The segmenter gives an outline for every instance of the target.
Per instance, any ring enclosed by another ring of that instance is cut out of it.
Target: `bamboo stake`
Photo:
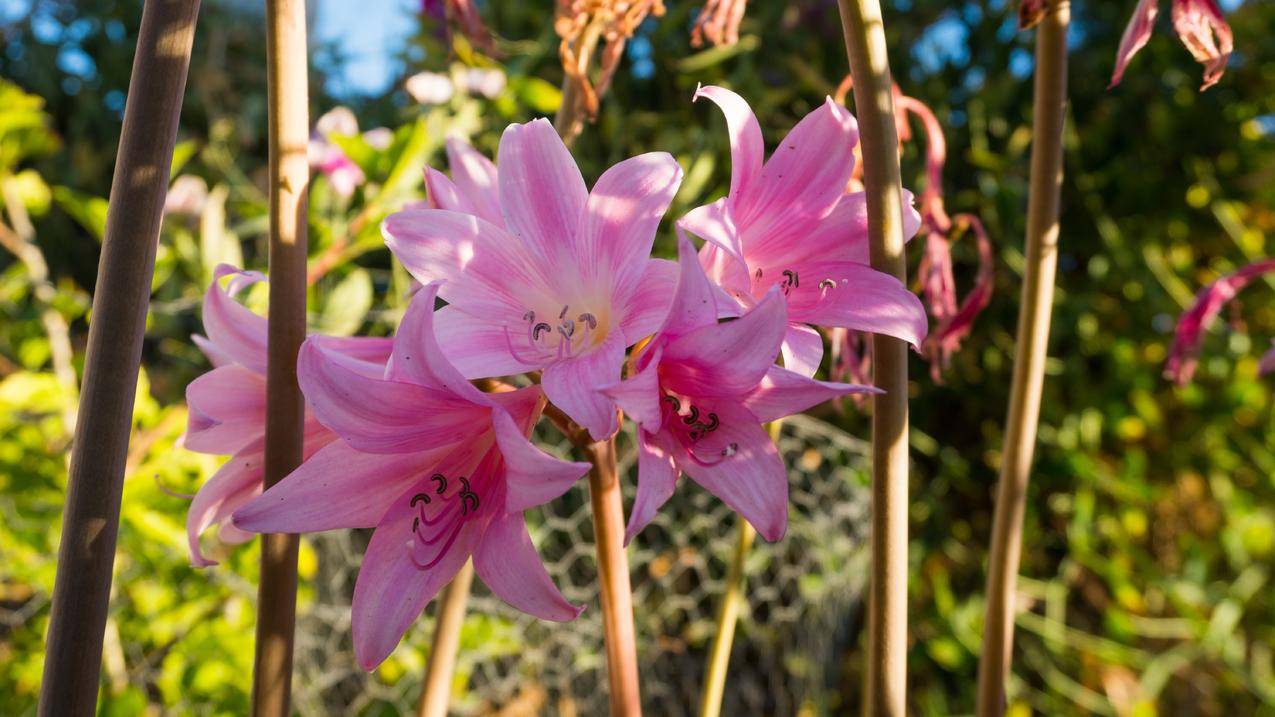
[[[1069,0],[1052,0],[1037,30],[1036,73],[1033,103],[1033,134],[1026,243],[1026,259],[1017,332],[1015,361],[994,515],[988,572],[985,622],[978,678],[977,713],[980,717],[998,717],[1005,709],[1005,684],[1011,662],[1017,574],[1020,562],[1026,495],[1036,438],[1055,282],[1063,153],[1062,141],[1065,113],[1067,73],[1067,35],[1070,16]]]
[[[445,589],[435,621],[435,628],[422,695],[418,708],[418,717],[446,717],[450,699],[454,670],[467,603],[474,574],[473,563],[469,560],[460,570]]]
[[[307,154],[308,133],[308,86],[305,5],[303,0],[266,0],[267,31],[270,231],[269,248],[269,295],[266,440],[264,485],[268,489],[301,463],[303,446],[304,401],[297,382],[296,360],[306,329],[307,194],[309,178]],[[296,604],[298,536],[272,533],[262,536],[261,569],[253,682],[253,714],[260,716],[285,717],[291,713],[291,680]]]
[[[872,566],[868,616],[869,638],[864,714],[902,717],[906,710],[908,431],[907,343],[897,338],[873,335],[874,384],[886,392],[873,398],[872,436],[873,454],[871,555]],[[869,224],[871,267],[905,280],[906,271],[902,225],[902,193],[891,79],[879,0],[839,0],[860,131]]]
[[[620,484],[617,468],[615,438],[591,443],[583,448],[593,466],[588,474],[598,565],[609,680],[611,713],[615,717],[641,715],[640,695],[632,601],[628,563],[623,542],[625,526]]]
[[[95,289],[81,397],[69,471],[67,496],[52,604],[38,714],[45,717],[86,716],[95,714],[124,475],[147,309],[163,207],[199,6],[198,0],[152,0],[144,4],[109,203],[107,222]]]

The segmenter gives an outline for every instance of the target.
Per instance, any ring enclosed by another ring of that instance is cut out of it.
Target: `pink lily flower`
[[[573,620],[582,610],[566,601],[545,570],[528,535],[522,512],[560,496],[588,469],[588,464],[562,462],[539,451],[526,439],[544,404],[537,386],[504,393],[485,393],[472,386],[443,355],[436,340],[434,304],[439,284],[430,282],[415,295],[393,341],[393,351],[383,375],[370,375],[324,337],[311,337],[302,347],[298,369],[302,389],[317,418],[344,440],[329,443],[286,478],[233,514],[234,525],[250,532],[311,532],[347,528],[375,528],[357,579],[352,604],[352,626],[356,658],[370,672],[389,655],[424,607],[472,555],[476,572],[494,593],[516,608],[546,620]]]
[[[739,95],[719,87],[700,87],[694,97],[707,97],[725,113],[732,152],[732,172],[729,195],[691,211],[677,223],[678,230],[687,230],[709,242],[701,251],[701,260],[710,277],[746,308],[756,305],[776,285],[786,301],[789,323],[782,350],[786,367],[809,376],[819,367],[823,353],[822,338],[807,324],[854,329],[898,337],[919,348],[926,335],[926,315],[920,300],[895,278],[869,267],[865,193],[843,194],[854,170],[853,150],[858,135],[856,122],[849,112],[830,99],[799,122],[765,163],[761,129],[751,109]],[[905,235],[911,238],[921,224],[908,194],[904,208]]]
[[[626,543],[640,531],[671,496],[681,471],[724,501],[772,541],[780,539],[787,527],[787,472],[776,447],[762,424],[800,411],[834,397],[854,393],[876,392],[872,387],[822,382],[774,365],[788,327],[787,306],[780,287],[770,287],[765,296],[738,319],[718,324],[714,289],[688,239],[682,238],[679,245],[680,276],[665,323],[636,359],[635,376],[604,389],[639,426],[639,483],[626,532]]]
[[[1204,332],[1226,304],[1253,280],[1265,274],[1275,271],[1275,259],[1268,259],[1246,266],[1207,285],[1197,294],[1195,303],[1180,316],[1164,371],[1164,376],[1181,386],[1190,382],[1197,367]],[[1263,357],[1264,364],[1267,357]]]
[[[339,196],[350,197],[357,188],[365,182],[366,178],[360,167],[351,160],[339,146],[331,141],[331,136],[353,136],[359,133],[357,120],[351,110],[343,106],[339,106],[322,115],[317,121],[308,146],[308,155],[311,168],[327,176],[332,188]]]
[[[425,167],[425,181],[427,192],[427,207],[474,215],[497,226],[504,227],[504,220],[501,208],[497,167],[493,162],[462,139],[450,135],[446,140],[445,146],[451,177],[429,166]]]
[[[496,181],[502,226],[475,215],[441,209],[406,210],[389,216],[382,226],[387,245],[418,281],[446,280],[439,293],[450,305],[440,310],[437,322],[440,343],[466,378],[512,375],[543,368],[541,383],[548,399],[600,441],[618,429],[615,404],[594,388],[619,380],[626,348],[652,333],[664,316],[677,274],[674,262],[649,258],[655,231],[680,182],[681,169],[667,153],[650,153],[628,159],[606,170],[589,193],[575,163],[548,120],[509,126],[501,140]],[[441,206],[445,201],[440,191],[432,193]],[[437,173],[430,180],[442,186]]]
[[[188,511],[186,527],[191,563],[198,568],[217,564],[202,553],[198,537],[211,525],[220,524],[218,536],[222,542],[235,545],[252,537],[225,520],[238,508],[261,493],[264,468],[267,345],[267,321],[233,299],[238,292],[266,278],[258,272],[244,271],[225,264],[217,267],[203,303],[203,320],[207,337],[196,335],[192,338],[215,368],[190,383],[187,388],[188,422],[182,445],[195,452],[233,456],[197,491]],[[328,339],[330,346],[361,371],[378,373],[388,359],[391,345],[389,339],[363,338]],[[307,412],[304,431],[304,454],[308,457],[337,438]],[[223,290],[218,280],[231,277]]]
[[[1193,57],[1204,66],[1203,81],[1200,90],[1205,90],[1221,80],[1233,48],[1233,38],[1231,30],[1215,0],[1172,0],[1171,12],[1173,26],[1179,37]],[[1133,56],[1145,46],[1151,36],[1159,7],[1159,0],[1139,0],[1118,48],[1116,62],[1109,88],[1119,84]]]

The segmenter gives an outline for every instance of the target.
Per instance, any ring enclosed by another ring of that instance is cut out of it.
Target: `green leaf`
[[[108,204],[106,199],[84,193],[62,186],[54,186],[53,191],[53,197],[57,204],[78,223],[94,235],[100,243],[103,239],[106,225],[107,211]]]
[[[373,301],[373,285],[369,273],[364,269],[356,268],[343,278],[327,296],[318,320],[317,331],[328,335],[347,336],[357,331],[366,319]]]

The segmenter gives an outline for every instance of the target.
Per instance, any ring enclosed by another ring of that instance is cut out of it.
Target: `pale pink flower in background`
[[[746,102],[736,94],[719,87],[701,87],[694,96],[711,99],[725,114],[731,147],[732,173],[728,196],[695,209],[678,221],[678,226],[708,241],[700,257],[711,279],[736,298],[745,309],[759,302],[773,286],[779,286],[786,303],[789,326],[782,346],[785,366],[809,376],[819,367],[823,352],[822,337],[807,324],[855,329],[897,337],[919,347],[926,336],[926,315],[920,300],[895,278],[869,267],[865,194],[843,192],[854,170],[853,148],[858,138],[857,124],[849,112],[830,99],[801,120],[766,161],[760,126]],[[905,237],[915,235],[921,221],[907,194],[903,209]]]
[[[207,337],[196,335],[192,338],[215,368],[192,382],[187,387],[188,422],[182,445],[195,452],[233,456],[200,489],[189,507],[186,526],[191,563],[199,568],[216,564],[203,555],[199,542],[200,534],[212,524],[220,524],[219,537],[223,542],[236,543],[252,537],[225,521],[228,516],[261,492],[264,466],[267,342],[267,321],[233,299],[235,295],[252,284],[266,279],[262,274],[224,265],[217,266],[203,303],[203,322]],[[359,370],[378,373],[390,354],[390,340],[373,338],[328,339],[331,349],[341,353]],[[307,457],[336,438],[307,413],[304,429],[304,450]],[[223,277],[230,277],[224,289],[219,282]]]
[[[471,68],[464,69],[457,73],[456,86],[469,94],[481,96],[490,99],[498,97],[506,87],[507,77],[504,71],[498,68]]]
[[[836,396],[876,391],[871,387],[821,382],[775,365],[788,325],[785,302],[780,287],[773,287],[739,319],[718,324],[715,291],[688,240],[679,240],[680,276],[665,323],[635,360],[636,375],[604,390],[639,425],[638,489],[626,530],[626,541],[633,538],[671,496],[681,471],[740,513],[766,540],[779,540],[787,528],[788,474],[775,444],[762,424],[806,409]]]
[[[1275,270],[1275,259],[1267,259],[1244,267],[1209,284],[1198,293],[1194,304],[1180,316],[1164,371],[1164,376],[1180,385],[1190,382],[1196,369],[1205,330],[1226,304],[1254,279]],[[1267,363],[1268,354],[1263,359],[1263,365]]]
[[[206,182],[200,177],[193,175],[182,175],[173,181],[166,194],[164,208],[164,214],[177,214],[193,216],[199,216],[202,212],[208,196],[208,188]]]
[[[511,125],[502,136],[498,158],[498,208],[473,214],[441,209],[408,210],[391,215],[382,226],[387,245],[418,281],[446,280],[439,293],[449,304],[438,315],[439,342],[466,378],[512,375],[543,369],[542,384],[547,398],[599,440],[618,430],[615,404],[595,388],[619,380],[626,348],[652,333],[664,317],[677,275],[675,262],[650,258],[655,231],[681,180],[681,169],[667,153],[649,153],[625,160],[606,170],[590,192],[570,154],[548,120]],[[431,201],[445,202],[431,183]],[[485,219],[498,210],[502,224]],[[430,173],[430,182],[439,182],[440,174]]]
[[[312,532],[346,528],[375,528],[359,571],[352,602],[352,628],[357,662],[371,671],[388,656],[425,606],[472,555],[476,572],[493,592],[516,608],[545,620],[573,620],[582,609],[569,604],[554,585],[529,538],[522,512],[560,496],[588,470],[588,464],[563,462],[538,450],[526,439],[544,406],[538,386],[501,393],[485,393],[472,386],[443,355],[435,338],[434,306],[439,284],[430,282],[414,296],[396,336],[383,375],[371,375],[323,337],[311,337],[303,346],[297,367],[300,384],[313,413],[343,440],[328,443],[286,478],[234,514],[234,525],[253,532]]]
[[[1172,24],[1182,42],[1197,61],[1205,66],[1201,90],[1211,87],[1221,79],[1233,49],[1232,32],[1215,0],[1171,0]],[[1152,34],[1159,7],[1159,0],[1139,0],[1118,48],[1115,66],[1109,88],[1119,84],[1133,56],[1145,46]]]
[[[418,104],[427,105],[436,105],[448,102],[455,95],[455,88],[451,79],[447,75],[425,71],[409,76],[405,82],[405,88],[408,93]]]
[[[356,136],[359,132],[357,120],[350,108],[339,106],[321,116],[317,121],[308,146],[308,156],[311,167],[326,176],[332,188],[339,196],[350,197],[357,188],[365,182],[366,178],[361,168],[350,159],[340,147],[330,140],[335,136]]]
[[[393,131],[387,127],[377,127],[363,133],[363,139],[366,144],[374,149],[383,151],[389,148],[393,142],[394,136]]]

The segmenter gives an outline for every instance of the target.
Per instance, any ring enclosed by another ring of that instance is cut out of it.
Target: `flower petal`
[[[644,430],[638,429],[638,469],[637,490],[626,528],[625,543],[626,547],[637,534],[651,522],[660,507],[666,503],[674,492],[679,472],[674,463],[673,456],[659,436],[649,434]]]
[[[655,353],[641,370],[628,379],[599,390],[612,399],[632,419],[649,432],[657,432],[662,422],[660,385],[658,372],[662,350],[659,346],[647,349]]]
[[[450,304],[435,312],[433,329],[446,358],[468,379],[515,375],[544,367],[540,362],[528,363],[518,359],[511,351],[512,341],[517,340],[508,324],[489,321],[462,311]],[[517,326],[518,337],[525,332],[524,326]]]
[[[1117,51],[1116,64],[1108,88],[1114,87],[1120,83],[1130,61],[1147,43],[1153,31],[1155,19],[1158,13],[1159,0],[1140,0],[1137,5],[1123,34]]]
[[[729,194],[733,197],[743,196],[758,179],[761,173],[764,157],[764,143],[760,127],[755,115],[745,100],[734,92],[717,86],[697,87],[693,102],[703,96],[718,106],[725,116],[731,151],[732,170]]]
[[[865,265],[848,262],[813,262],[792,267],[800,280],[788,293],[789,320],[827,327],[840,327],[897,337],[919,347],[927,334],[927,320],[922,302],[896,278]]]
[[[494,163],[475,149],[470,144],[455,136],[449,136],[446,140],[446,152],[452,177],[458,190],[473,208],[474,214],[496,225],[503,225],[504,220],[501,212],[497,169]]]
[[[706,326],[716,325],[718,297],[715,288],[706,275],[690,242],[685,236],[679,236],[679,275],[666,318],[658,333],[669,337],[681,335]]]
[[[598,387],[614,384],[621,376],[626,344],[623,332],[617,328],[611,331],[603,342],[579,355],[555,361],[543,370],[541,382],[547,398],[575,421],[589,431],[594,440],[604,440],[618,429],[615,404],[610,399],[598,391]]]
[[[622,301],[617,301],[623,312],[620,326],[626,336],[635,341],[655,333],[668,314],[671,299],[678,281],[679,271],[677,263],[663,259],[647,259],[639,282]]]
[[[808,377],[814,376],[821,364],[824,351],[822,335],[808,326],[798,323],[790,323],[787,328],[781,350],[785,368]]]
[[[718,272],[714,278],[726,288],[745,292],[748,286],[748,267],[741,238],[728,205],[729,197],[723,197],[711,203],[691,210],[675,224],[679,232],[688,231],[706,241],[718,250]]]
[[[389,380],[406,382],[452,394],[476,404],[488,404],[486,396],[465,379],[443,354],[435,335],[434,323],[435,315],[434,305],[439,288],[439,282],[430,282],[421,288],[412,298],[395,335],[393,352],[385,375]]]
[[[365,671],[372,671],[392,652],[404,634],[426,605],[452,578],[469,557],[481,538],[485,525],[479,521],[466,522],[435,565],[423,570],[414,561],[410,545],[413,539],[412,521],[417,511],[408,503],[417,489],[415,485],[396,499],[373,533],[356,580],[351,609],[353,639],[357,661]]]
[[[239,291],[256,282],[265,281],[265,276],[257,272],[243,271],[227,264],[222,264],[215,268],[213,280],[206,292],[203,307],[203,323],[208,339],[222,355],[245,367],[262,374],[266,373],[267,349],[267,323],[265,318],[256,314],[232,298]],[[219,280],[227,275],[233,277],[224,290],[220,287]]]
[[[477,215],[477,211],[473,204],[462,194],[457,186],[443,173],[427,165],[424,170],[424,174],[428,208],[439,209]]]
[[[234,512],[233,523],[239,529],[257,533],[308,533],[347,528],[371,528],[378,524],[392,501],[421,479],[421,474],[437,462],[446,448],[434,451],[382,455],[361,453],[339,439],[322,448],[291,473],[251,502]]]
[[[562,495],[581,477],[589,470],[591,464],[578,462],[566,462],[548,455],[532,445],[507,413],[500,409],[492,411],[492,418],[497,444],[504,459],[506,488],[505,511],[520,514],[525,510],[548,502]]]
[[[188,421],[183,446],[189,450],[204,453],[228,455],[236,452],[250,442],[261,437],[265,430],[266,383],[264,376],[237,364],[229,364],[213,370],[197,378],[187,386]]]
[[[218,563],[203,556],[199,541],[200,535],[211,525],[222,522],[238,508],[260,494],[264,469],[264,439],[260,439],[231,458],[200,487],[188,509],[186,523],[188,546],[191,564],[196,567],[208,567]]]
[[[819,381],[796,372],[776,366],[771,369],[756,388],[744,398],[744,406],[761,422],[768,422],[800,412],[836,397],[852,394],[872,394],[883,392],[870,386]]]
[[[772,289],[759,304],[736,320],[703,327],[674,339],[667,344],[662,359],[662,381],[672,390],[689,395],[726,396],[743,393],[752,390],[775,362],[788,326],[785,303],[778,289]]]
[[[484,583],[500,598],[520,611],[547,620],[562,622],[573,620],[584,610],[583,606],[572,605],[560,592],[545,568],[529,536],[524,519],[519,511],[499,517],[491,523],[474,553],[474,568]]]
[[[502,135],[498,154],[500,202],[507,229],[526,247],[528,252],[542,261],[545,266],[571,266],[571,251],[575,244],[589,194],[579,169],[551,123],[542,118],[523,124],[511,124]]]
[[[622,302],[639,286],[658,226],[681,182],[682,170],[672,155],[663,152],[651,152],[621,161],[604,172],[589,195],[579,232],[575,253],[583,282],[588,286],[612,288],[613,301]]]
[[[1232,31],[1214,0],[1173,0],[1171,16],[1174,28],[1183,43],[1194,58],[1205,66],[1201,91],[1214,85],[1221,79],[1233,49]]]
[[[488,408],[440,391],[404,382],[370,378],[353,369],[338,356],[324,350],[321,341],[314,336],[303,344],[298,361],[298,379],[308,404],[319,422],[347,441],[357,450],[372,453],[392,453],[415,452],[472,438],[476,431],[475,426],[485,425]]]
[[[787,473],[777,449],[767,432],[747,409],[732,401],[721,401],[715,404],[706,403],[702,409],[717,412],[720,420],[719,427],[694,444],[698,459],[681,446],[676,447],[674,455],[680,468],[697,483],[716,495],[752,524],[764,539],[774,541],[782,537],[787,525],[788,497]]]

